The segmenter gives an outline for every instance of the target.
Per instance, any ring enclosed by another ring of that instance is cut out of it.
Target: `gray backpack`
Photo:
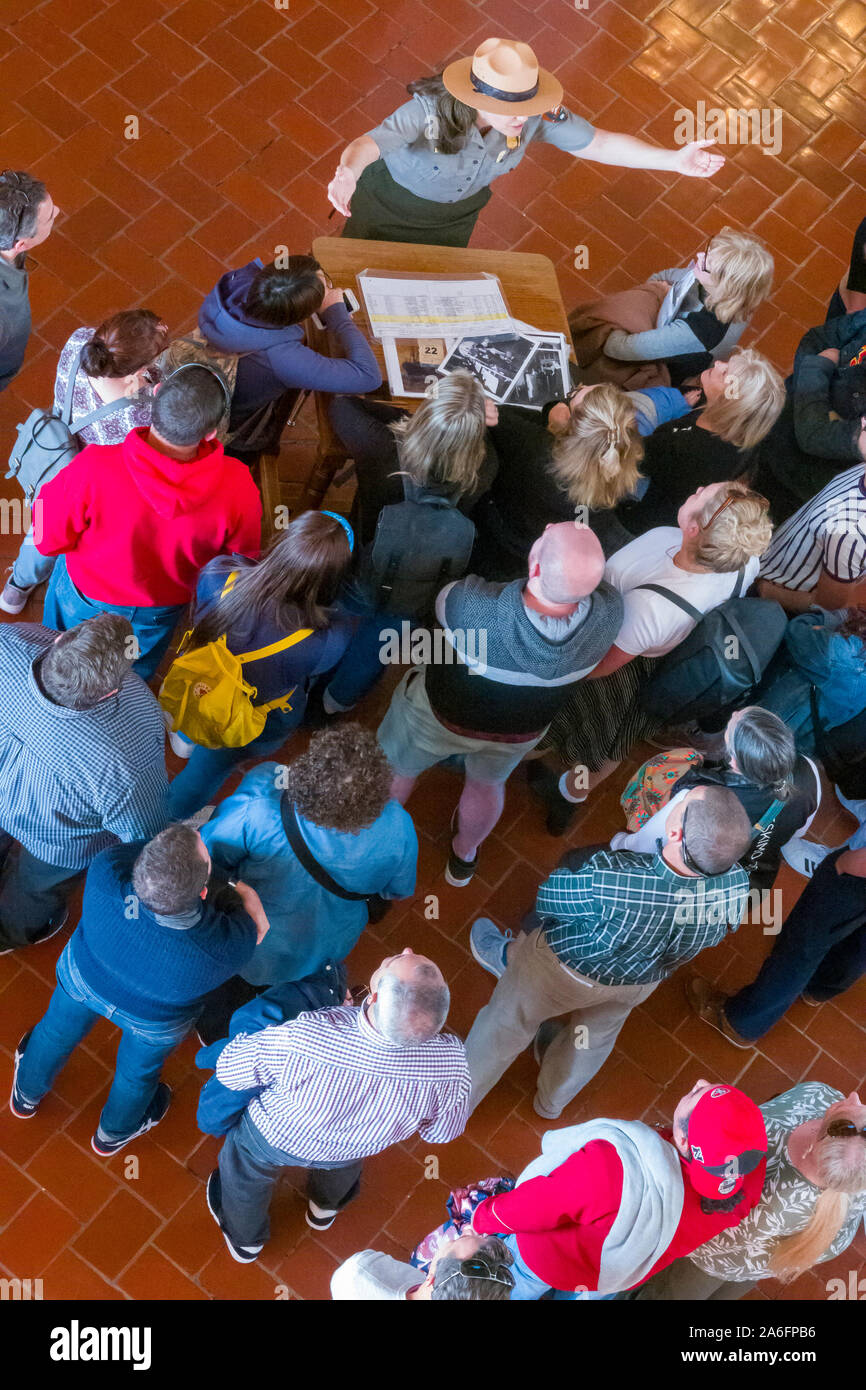
[[[131,398],[123,397],[116,401],[107,403],[72,424],[72,398],[83,347],[74,360],[70,372],[62,411],[34,409],[23,424],[17,425],[17,439],[9,459],[9,467],[5,477],[16,477],[31,506],[42,487],[68,464],[83,447],[75,431],[84,428],[132,403]]]

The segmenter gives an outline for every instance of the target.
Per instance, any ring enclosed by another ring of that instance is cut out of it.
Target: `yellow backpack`
[[[306,627],[268,646],[240,655],[228,651],[226,635],[186,653],[185,646],[192,634],[191,630],[184,635],[176,657],[165,677],[159,692],[160,705],[172,716],[172,731],[180,733],[199,746],[213,748],[246,746],[262,733],[268,712],[274,709],[290,710],[295,686],[286,695],[262,705],[253,704],[257,690],[243,678],[244,664],[285,650],[309,637],[315,631]],[[221,594],[227,593],[234,585],[237,571],[229,575]]]

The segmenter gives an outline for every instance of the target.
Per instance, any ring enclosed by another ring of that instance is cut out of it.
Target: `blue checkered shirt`
[[[53,644],[57,634],[35,624],[18,623],[0,626],[0,826],[40,860],[75,871],[86,867],[98,853],[115,843],[150,839],[168,824],[164,721],[153,693],[138,676],[130,672],[117,692],[90,709],[77,711],[52,703],[41,690],[32,667]]]
[[[604,985],[642,984],[662,981],[680,964],[720,941],[738,926],[747,901],[749,877],[738,865],[722,875],[692,878],[679,875],[658,855],[602,850],[595,853],[579,871],[558,868],[540,887],[535,908],[543,921],[547,943],[565,966]]]

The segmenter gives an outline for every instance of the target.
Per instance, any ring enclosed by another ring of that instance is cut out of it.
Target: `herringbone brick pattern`
[[[783,111],[779,156],[732,145],[723,174],[707,183],[572,162],[555,150],[534,151],[497,189],[475,236],[482,246],[545,253],[555,262],[567,305],[685,261],[724,223],[755,229],[777,257],[776,288],[748,337],[786,371],[801,332],[821,319],[865,206],[866,5],[859,0],[602,1],[582,9],[566,0],[448,0],[438,7],[415,0],[240,1],[5,0],[0,65],[6,119],[0,161],[43,176],[64,214],[52,238],[37,251],[32,285],[35,331],[24,370],[0,400],[0,438],[8,448],[15,423],[50,397],[58,349],[72,329],[119,308],[146,303],[181,330],[222,269],[280,245],[306,250],[315,234],[338,231],[324,194],[342,144],[382,118],[404,98],[404,84],[497,31],[525,39],[562,79],[570,105],[596,123],[671,144],[678,108],[764,107]],[[439,1177],[430,1178],[423,1144],[405,1144],[369,1162],[364,1195],[325,1235],[311,1236],[291,1180],[279,1189],[271,1244],[257,1267],[233,1265],[204,1207],[202,1184],[218,1145],[197,1132],[194,1116],[199,1080],[188,1043],[168,1063],[176,1100],[163,1126],[126,1156],[97,1161],[88,1147],[112,1066],[116,1036],[101,1022],[67,1067],[38,1117],[27,1124],[0,1117],[0,1273],[43,1279],[46,1298],[273,1299],[278,1284],[300,1299],[324,1297],[334,1264],[364,1245],[403,1253],[440,1218],[449,1185],[505,1168],[517,1170],[536,1153],[545,1124],[532,1111],[533,1063],[524,1055],[475,1114],[463,1138],[438,1153]],[[760,1101],[808,1076],[851,1090],[863,1080],[865,984],[817,1011],[799,1003],[754,1052],[740,1052],[688,1014],[680,975],[665,983],[629,1022],[609,1063],[564,1116],[570,1122],[600,1114],[662,1119],[699,1075],[736,1081]],[[359,982],[382,956],[408,943],[439,961],[453,989],[453,1026],[465,1032],[492,984],[468,955],[468,923],[482,911],[513,927],[563,847],[547,837],[519,776],[509,787],[505,817],[485,847],[480,874],[465,891],[448,888],[441,877],[456,781],[445,771],[428,776],[411,804],[422,838],[417,896],[365,935],[352,960]],[[0,1040],[8,1079],[14,1045],[49,1000],[58,943],[0,958]],[[749,980],[773,940],[753,925],[701,958],[701,971],[733,988]],[[597,842],[617,828],[624,767],[583,811],[570,842]],[[766,1282],[755,1297],[825,1298],[825,1279],[864,1264],[863,1236],[849,1254],[785,1288]],[[295,496],[311,457],[312,423],[307,417],[283,452],[286,496]],[[814,831],[839,844],[852,827],[829,791]],[[786,870],[779,881],[788,911],[802,883]],[[388,696],[378,691],[363,716],[374,723]],[[424,917],[428,893],[439,895],[439,920]],[[590,251],[587,271],[573,269],[578,244]]]

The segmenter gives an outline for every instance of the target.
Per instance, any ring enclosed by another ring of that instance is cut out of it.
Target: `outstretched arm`
[[[658,147],[631,135],[597,129],[589,144],[575,153],[577,158],[584,158],[604,164],[669,172],[694,177],[712,177],[725,163],[725,157],[706,148],[715,144],[712,140],[693,141],[674,150]]]

